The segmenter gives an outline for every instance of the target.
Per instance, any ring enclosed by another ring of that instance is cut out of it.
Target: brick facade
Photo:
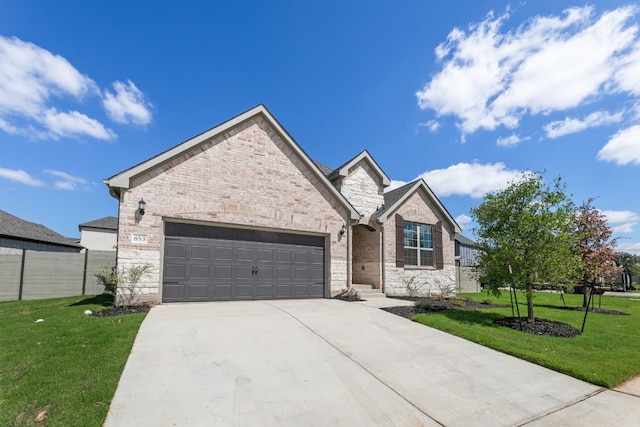
[[[152,270],[142,278],[138,285],[142,301],[158,302],[162,300],[162,278],[165,223],[170,222],[183,222],[224,227],[243,227],[276,232],[309,234],[325,238],[325,268],[326,296],[334,296],[354,283],[371,284],[391,295],[406,295],[405,281],[415,276],[434,294],[455,283],[454,240],[457,225],[428,190],[417,190],[393,209],[408,221],[432,224],[443,222],[444,268],[416,267],[396,268],[395,263],[395,219],[388,213],[383,221],[378,215],[386,210],[384,188],[390,181],[367,152],[362,152],[339,170],[333,171],[323,166],[324,176],[263,106],[259,106],[174,148],[105,181],[119,198],[118,265],[122,270],[136,265],[149,264]],[[140,199],[146,200],[146,214],[140,215],[137,211]],[[346,225],[347,235],[338,233]],[[333,175],[333,186],[328,180]]]
[[[306,233],[328,237],[329,266],[330,276],[326,278],[332,295],[347,287],[347,239],[338,240],[338,232],[343,224],[348,223],[348,211],[269,124],[259,115],[201,144],[179,156],[133,179],[130,189],[121,193],[119,224],[118,264],[122,267],[144,263],[153,265],[152,271],[140,283],[145,300],[157,302],[161,301],[161,264],[165,221],[195,221],[207,224],[242,226],[276,231]],[[142,217],[137,213],[138,201],[143,198],[147,204],[146,214]],[[131,242],[134,234],[147,236],[147,242],[143,244]]]
[[[384,223],[385,259],[385,293],[389,295],[407,295],[406,282],[413,277],[421,284],[422,294],[428,294],[441,293],[443,289],[455,290],[456,281],[455,258],[455,248],[454,243],[455,231],[453,227],[429,197],[422,191],[418,191],[407,199],[395,213],[401,215],[405,221],[429,224],[434,224],[441,220],[443,224],[443,250],[444,268],[409,266],[401,267],[396,267],[395,224],[395,215],[389,215],[389,219]]]

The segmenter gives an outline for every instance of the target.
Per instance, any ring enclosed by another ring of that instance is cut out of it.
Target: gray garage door
[[[324,298],[324,237],[267,232],[254,230],[234,229],[187,224],[167,223],[165,229],[165,242],[163,286],[163,302],[268,299],[303,298]]]

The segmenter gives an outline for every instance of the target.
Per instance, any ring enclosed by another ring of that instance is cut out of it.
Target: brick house
[[[119,201],[118,248],[118,265],[123,268],[148,263],[153,267],[140,283],[141,299],[156,302],[288,298],[326,298],[334,296],[355,284],[364,284],[390,295],[406,293],[404,280],[415,276],[437,293],[439,285],[455,285],[454,235],[461,230],[424,181],[419,180],[385,193],[390,181],[368,152],[364,151],[335,170],[313,161],[263,105],[259,105],[150,159],[105,180],[111,195]]]

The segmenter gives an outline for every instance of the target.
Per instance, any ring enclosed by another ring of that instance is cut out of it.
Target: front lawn
[[[576,338],[563,338],[534,335],[495,325],[493,320],[512,316],[509,293],[504,291],[500,298],[489,297],[486,293],[461,295],[479,302],[489,298],[498,304],[506,304],[510,307],[468,311],[451,310],[415,315],[413,320],[503,352],[598,385],[613,387],[632,377],[640,374],[640,299],[632,300],[626,298],[607,296],[602,297],[602,308],[624,312],[629,316],[589,313],[584,333]],[[537,318],[567,323],[580,330],[585,312],[565,309],[559,294],[537,292],[534,299],[534,313]],[[582,295],[564,295],[568,307],[579,307],[582,302]],[[521,316],[526,317],[526,299],[520,292],[518,298]],[[597,308],[599,299],[594,296]]]
[[[109,296],[83,296],[32,301],[0,302],[0,426],[99,426],[103,424],[112,398],[134,340],[145,314],[139,314],[111,317],[96,317],[84,315],[85,310],[98,311],[109,306]]]

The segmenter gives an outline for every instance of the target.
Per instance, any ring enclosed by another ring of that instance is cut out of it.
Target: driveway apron
[[[601,388],[512,357],[363,304],[320,300],[299,300],[169,304],[154,307],[142,324],[109,410],[105,426],[208,426],[212,425],[309,426],[433,426],[602,425],[635,426],[640,418],[640,397]]]

